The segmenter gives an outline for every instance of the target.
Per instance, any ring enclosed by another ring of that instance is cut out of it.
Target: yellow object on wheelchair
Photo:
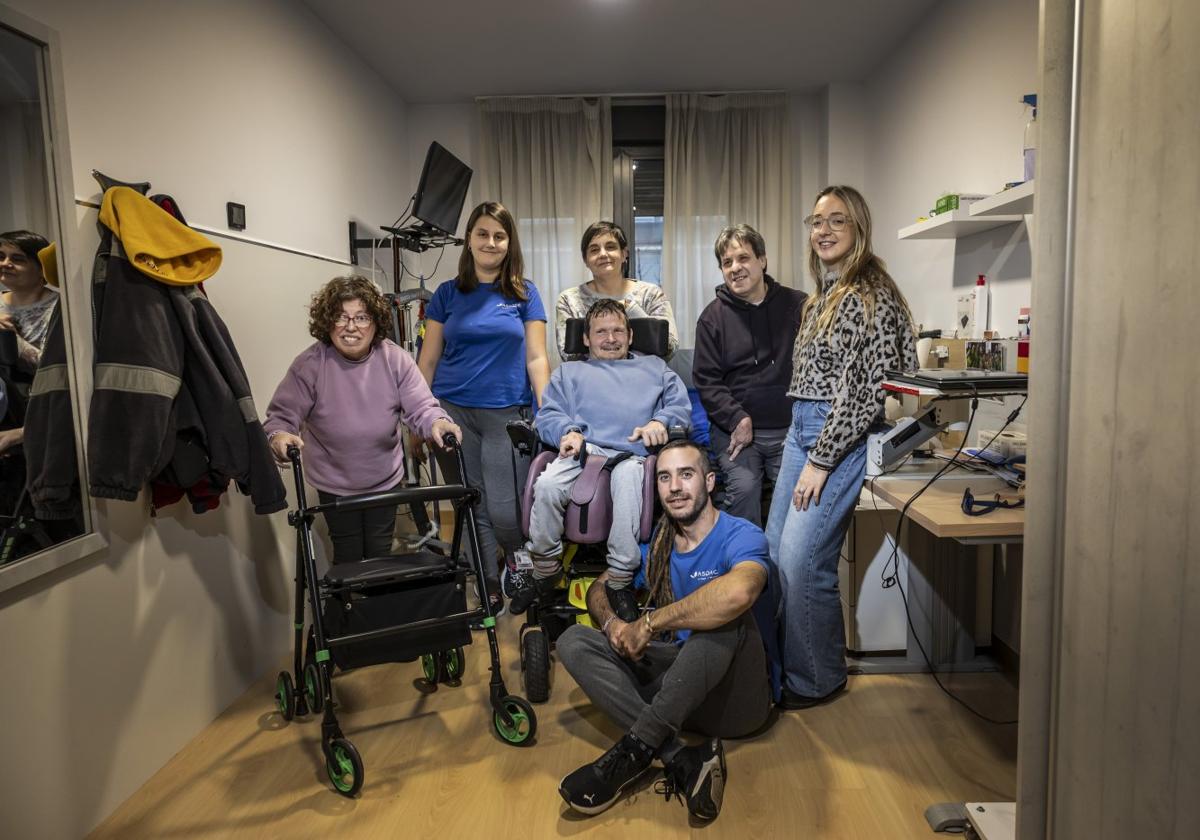
[[[591,627],[593,623],[587,609],[587,591],[597,578],[591,577],[570,579],[568,586],[568,598],[570,605],[580,610],[580,614],[576,616],[576,623]]]

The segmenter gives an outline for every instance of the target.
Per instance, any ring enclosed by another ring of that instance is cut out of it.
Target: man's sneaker
[[[610,606],[619,619],[628,623],[636,621],[641,613],[631,584],[621,588],[614,588],[611,583],[605,582],[605,589]]]
[[[711,821],[718,817],[721,807],[726,777],[726,762],[722,743],[719,738],[713,738],[703,744],[680,749],[666,766],[665,778],[656,784],[655,791],[666,796],[669,801],[674,796],[679,796],[684,802],[690,815],[698,820]]]
[[[638,780],[651,766],[654,756],[654,749],[629,732],[602,756],[594,762],[584,765],[567,776],[560,782],[559,793],[573,810],[588,815],[599,814],[615,803],[622,791]]]
[[[536,578],[531,576],[527,578],[522,587],[516,590],[510,598],[509,605],[509,611],[515,615],[524,614],[534,602],[543,603],[553,596],[554,591],[564,575],[561,571],[548,578]]]

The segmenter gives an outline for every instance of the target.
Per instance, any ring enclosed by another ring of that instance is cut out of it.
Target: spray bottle
[[[1023,156],[1024,160],[1024,181],[1034,181],[1035,173],[1036,154],[1038,142],[1037,107],[1037,94],[1027,94],[1022,99],[1023,103],[1031,108],[1031,116],[1024,130]]]
[[[972,339],[983,339],[989,327],[989,292],[985,275],[979,274],[977,278],[974,294],[974,313]]]

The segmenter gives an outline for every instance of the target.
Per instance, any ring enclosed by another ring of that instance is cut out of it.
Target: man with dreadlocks
[[[573,625],[556,642],[560,659],[592,702],[628,732],[604,755],[563,778],[558,790],[572,810],[595,815],[610,807],[624,791],[647,773],[656,757],[664,764],[665,776],[655,790],[668,796],[679,795],[694,818],[711,821],[719,814],[726,777],[726,763],[721,738],[745,736],[763,728],[778,690],[779,660],[774,642],[778,584],[763,532],[750,522],[715,509],[709,497],[715,478],[705,454],[694,442],[678,439],[660,449],[656,467],[657,492],[664,509],[646,557],[646,578],[655,608],[632,623],[615,616],[600,585],[589,587],[588,608],[595,627]],[[707,736],[702,744],[686,747],[678,738],[681,728]]]

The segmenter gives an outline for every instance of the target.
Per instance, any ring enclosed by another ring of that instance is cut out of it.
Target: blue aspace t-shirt
[[[444,344],[442,354],[435,372],[431,390],[438,399],[470,408],[496,408],[531,404],[532,395],[526,367],[525,321],[546,321],[546,314],[539,294],[533,284],[526,280],[525,287],[528,298],[524,301],[507,298],[501,294],[496,283],[482,283],[469,293],[457,289],[457,280],[448,280],[439,285],[425,309],[426,318],[443,324]]]
[[[750,521],[719,511],[717,521],[699,545],[689,552],[671,551],[671,580],[674,599],[680,600],[710,581],[727,573],[737,564],[747,561],[758,563],[767,572],[768,584],[751,608],[766,650],[773,693],[778,699],[782,680],[782,666],[776,620],[780,591],[778,571],[770,557],[765,533]],[[675,638],[680,645],[690,634],[690,630],[678,630]]]

